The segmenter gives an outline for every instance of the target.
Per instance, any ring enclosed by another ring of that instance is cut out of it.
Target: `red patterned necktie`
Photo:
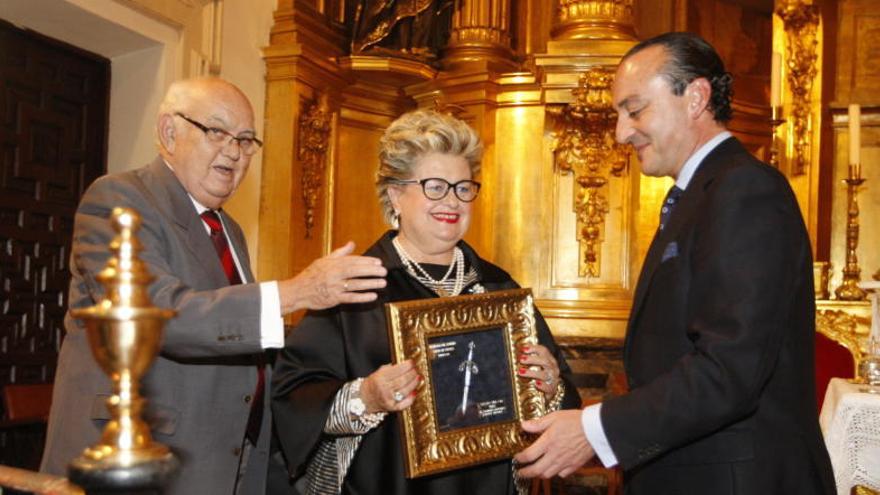
[[[212,210],[206,210],[200,216],[210,229],[210,236],[223,268],[230,285],[236,285],[242,283],[237,269],[227,240],[223,230],[223,226],[217,213]]]
[[[230,285],[236,285],[242,283],[238,270],[235,264],[229,244],[223,230],[223,226],[217,213],[212,210],[207,210],[202,213],[201,217],[210,230],[210,236]],[[246,436],[253,445],[257,444],[262,420],[265,383],[265,368],[260,362],[257,366],[258,372],[258,382],[252,398],[251,408],[246,429]]]

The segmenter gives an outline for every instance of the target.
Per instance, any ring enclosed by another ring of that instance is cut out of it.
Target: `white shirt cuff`
[[[588,440],[599,459],[606,468],[611,468],[619,463],[609,444],[602,425],[600,413],[602,404],[598,403],[589,406],[583,409],[581,419],[584,432]]]
[[[260,325],[261,333],[261,345],[263,349],[276,348],[282,348],[284,345],[284,321],[281,316],[280,297],[277,281],[266,282],[260,283],[261,303]]]

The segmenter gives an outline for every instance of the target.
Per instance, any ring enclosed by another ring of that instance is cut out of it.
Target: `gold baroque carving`
[[[311,238],[311,230],[314,225],[315,213],[326,169],[327,153],[331,131],[331,114],[326,94],[321,94],[318,98],[301,116],[299,122],[299,143],[297,155],[302,167],[302,196],[305,208],[304,215],[306,231],[305,238]]]
[[[600,275],[601,244],[603,240],[605,217],[608,211],[608,202],[604,192],[610,176],[620,177],[627,169],[629,155],[624,147],[615,142],[614,135],[617,115],[612,106],[611,88],[613,73],[609,67],[595,66],[580,76],[578,88],[572,90],[575,100],[564,108],[552,107],[547,109],[561,125],[562,129],[557,133],[553,148],[555,162],[561,174],[574,173],[576,186],[573,208],[577,218],[577,237],[580,247],[578,272],[580,276],[596,277]]]
[[[556,25],[553,30],[553,39],[633,39],[635,34],[633,28],[633,0],[558,0],[556,20]]]
[[[848,349],[853,356],[854,360],[854,376],[858,376],[857,370],[858,364],[862,358],[862,354],[857,333],[858,319],[857,317],[841,310],[816,310],[816,330],[831,339]]]
[[[812,111],[811,98],[813,82],[817,74],[817,31],[820,17],[818,5],[809,4],[804,0],[779,0],[775,13],[782,19],[786,35],[786,55],[787,79],[792,95],[791,121],[793,126],[794,152],[792,167],[792,175],[800,175],[804,173],[810,158],[810,124]]]

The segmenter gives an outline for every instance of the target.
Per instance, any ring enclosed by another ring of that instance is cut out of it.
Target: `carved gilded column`
[[[584,39],[631,39],[635,38],[633,12],[633,0],[557,0],[557,10],[552,34],[553,40]]]
[[[819,7],[812,4],[812,0],[778,0],[775,13],[782,20],[786,37],[786,56],[787,82],[792,96],[790,120],[792,124],[793,140],[792,175],[802,175],[811,161],[811,124],[813,83],[817,75],[818,43],[817,34],[820,18]]]
[[[311,238],[315,220],[315,215],[322,189],[325,185],[325,179],[332,126],[332,115],[329,107],[327,94],[323,93],[308,108],[300,117],[299,124],[298,156],[302,169],[302,195],[304,207],[305,238]]]
[[[537,243],[547,254],[532,286],[537,296],[538,305],[558,336],[597,336],[621,338],[625,331],[640,250],[639,232],[640,175],[628,173],[629,153],[614,143],[615,114],[612,107],[610,89],[614,71],[624,53],[636,43],[632,0],[554,0],[545,4],[553,5],[554,11],[545,52],[532,55],[545,113],[544,132],[550,139],[544,180],[552,186],[552,200],[544,193],[543,203],[552,205],[548,218],[549,226]]]
[[[463,63],[477,63],[497,66],[501,69],[514,69],[516,65],[512,58],[512,52],[510,46],[510,8],[511,0],[469,0],[456,3],[457,7],[453,15],[451,31],[448,44],[444,52],[443,67],[452,68]]]
[[[605,217],[608,212],[607,185],[611,176],[620,177],[627,169],[629,151],[615,142],[614,134],[617,115],[612,106],[611,88],[613,73],[610,68],[595,66],[581,76],[578,88],[572,91],[576,100],[560,110],[556,107],[547,110],[558,115],[562,128],[553,149],[558,170],[563,174],[572,173],[575,177],[573,207],[577,220],[576,236],[579,246],[578,275],[582,277],[598,277],[600,273],[600,259],[605,227]]]
[[[322,13],[301,2],[293,0],[279,0],[270,37],[270,44],[262,50],[266,63],[265,142],[263,152],[259,223],[258,262],[259,278],[265,280],[286,278],[302,270],[312,260],[326,253],[329,239],[327,226],[332,215],[328,203],[331,192],[328,187],[334,156],[333,120],[338,110],[339,95],[346,82],[334,61],[344,53],[347,43],[342,27],[334,24]]]

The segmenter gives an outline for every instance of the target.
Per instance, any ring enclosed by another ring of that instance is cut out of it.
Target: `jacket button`
[[[243,397],[245,403],[250,403],[252,399],[252,395],[248,394],[249,395],[245,395],[244,398]]]
[[[218,341],[222,341],[221,342],[226,340],[226,336],[220,335],[222,336],[218,336],[217,339]]]
[[[241,455],[241,448],[239,447],[235,447],[232,452],[234,456],[238,457],[239,456]]]

